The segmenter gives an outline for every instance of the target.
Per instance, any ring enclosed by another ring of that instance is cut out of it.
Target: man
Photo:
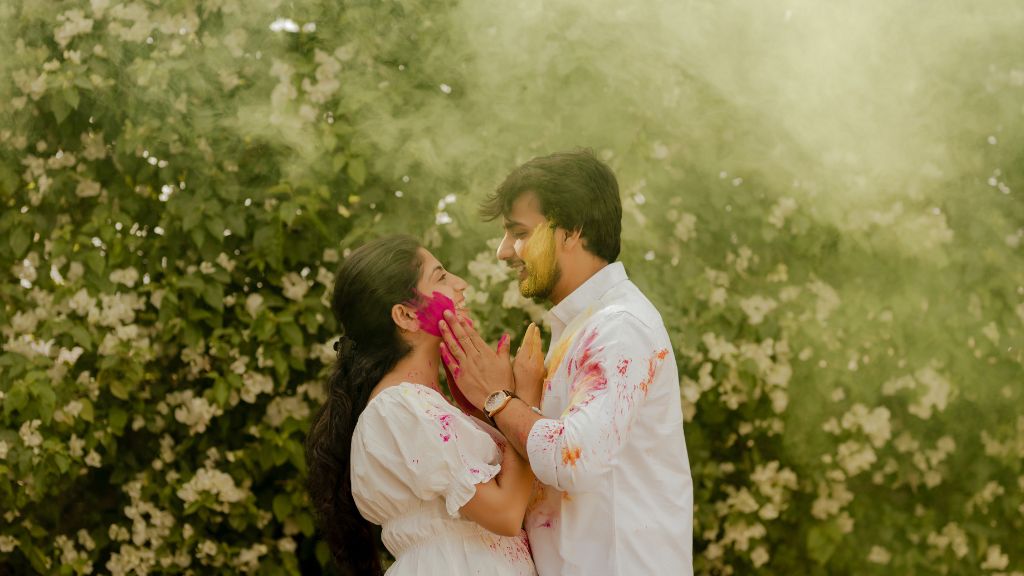
[[[548,300],[554,305],[547,315],[553,334],[547,355],[541,407],[534,407],[518,397],[537,398],[536,394],[509,394],[516,384],[506,356],[489,349],[472,329],[449,314],[441,326],[446,345],[443,352],[458,364],[458,386],[469,401],[489,415],[518,452],[526,458],[540,483],[524,522],[540,576],[671,574],[692,575],[692,481],[684,437],[677,368],[669,338],[658,311],[628,278],[619,258],[622,211],[617,182],[611,170],[586,150],[535,158],[514,170],[480,208],[485,219],[503,218],[505,233],[496,255],[518,273],[523,296]]]

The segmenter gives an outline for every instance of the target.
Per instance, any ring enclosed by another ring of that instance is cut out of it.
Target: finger
[[[443,341],[450,354],[455,357],[460,364],[465,361],[466,355],[464,350],[456,336],[453,333],[448,323],[443,320],[441,320],[438,325],[442,335]]]
[[[455,357],[451,353],[445,343],[440,343],[440,352],[442,360],[447,367],[453,368],[457,368],[459,364]]]
[[[527,354],[527,359],[531,359],[535,356],[539,341],[539,332],[536,324],[532,323],[528,328],[527,333],[524,339],[524,344],[523,346],[526,350]]]
[[[461,367],[449,351],[447,346],[443,343],[440,346],[442,361],[444,362],[446,370],[453,380],[457,380],[461,373]]]
[[[444,317],[446,326],[455,337],[463,349],[467,351],[475,351],[479,352],[480,348],[478,347],[470,334],[470,330],[450,311],[444,311]]]
[[[509,347],[509,336],[506,332],[501,338],[498,343],[497,348],[497,353],[499,358],[506,362],[510,362]]]

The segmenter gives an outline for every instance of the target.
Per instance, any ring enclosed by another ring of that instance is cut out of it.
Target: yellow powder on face
[[[537,226],[524,246],[520,256],[526,267],[526,277],[520,283],[520,291],[523,296],[531,298],[546,297],[550,292],[557,280],[557,264],[555,254],[556,243],[555,238],[555,229],[547,221]]]

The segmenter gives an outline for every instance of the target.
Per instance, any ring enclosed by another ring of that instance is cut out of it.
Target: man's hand
[[[450,311],[445,311],[444,318],[439,324],[443,340],[441,353],[444,358],[454,358],[457,367],[452,370],[458,383],[458,387],[469,402],[481,410],[485,400],[491,393],[501,390],[511,390],[514,386],[513,372],[508,350],[509,347],[505,338],[500,342],[496,351],[492,350],[475,329],[461,321]]]
[[[522,342],[513,362],[513,371],[515,382],[515,394],[529,405],[539,407],[542,398],[543,384],[546,375],[540,330],[535,324],[531,323],[525,332]]]

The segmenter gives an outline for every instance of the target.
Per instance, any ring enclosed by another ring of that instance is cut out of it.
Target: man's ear
[[[563,236],[561,242],[563,249],[569,250],[573,250],[577,248],[584,249],[584,241],[582,237],[582,228],[574,230],[559,229],[559,233]]]
[[[396,325],[404,331],[411,332],[416,332],[420,330],[419,321],[414,310],[404,304],[395,304],[391,310],[391,316]]]

